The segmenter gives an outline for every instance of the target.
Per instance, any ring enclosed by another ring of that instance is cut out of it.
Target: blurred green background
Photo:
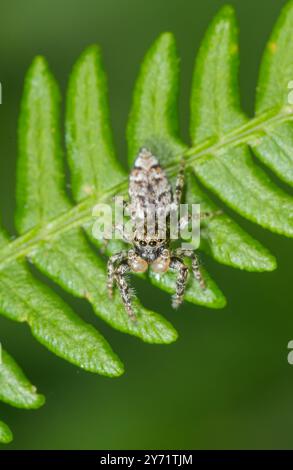
[[[15,436],[11,449],[154,449],[293,448],[293,367],[287,363],[287,344],[293,337],[292,242],[263,230],[236,216],[239,223],[265,244],[278,258],[279,266],[276,272],[260,274],[242,272],[205,260],[211,273],[226,294],[229,302],[223,311],[214,311],[187,304],[177,312],[172,311],[169,296],[143,282],[136,282],[139,295],[145,304],[165,315],[173,322],[180,334],[178,342],[170,346],[151,346],[112,330],[95,317],[89,306],[84,302],[62,294],[81,316],[99,328],[128,367],[121,379],[109,379],[85,373],[55,357],[34,340],[26,327],[0,317],[0,335],[4,346],[20,363],[30,378],[47,397],[47,404],[39,411],[22,411],[0,404],[0,415],[13,429]],[[13,222],[16,152],[16,127],[23,80],[27,68],[36,54],[45,54],[64,92],[71,67],[85,46],[96,42],[101,45],[109,81],[111,113],[117,151],[122,162],[126,163],[125,127],[131,99],[131,93],[140,62],[147,49],[160,32],[170,30],[176,35],[181,61],[180,119],[183,137],[187,140],[188,118],[188,101],[194,57],[207,25],[220,7],[227,2],[219,0],[112,0],[1,0],[0,78],[3,88],[3,103],[0,107],[0,157],[1,212],[3,223],[11,234],[15,233]],[[240,83],[243,108],[252,115],[256,82],[262,51],[281,8],[287,2],[280,0],[230,0],[236,9],[240,27],[240,50],[241,54]]]

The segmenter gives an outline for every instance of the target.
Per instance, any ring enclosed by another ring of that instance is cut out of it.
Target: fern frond
[[[134,322],[128,318],[118,294],[111,300],[107,297],[105,263],[92,249],[91,242],[99,244],[92,236],[92,210],[96,203],[111,202],[114,195],[127,193],[127,174],[115,157],[108,112],[106,79],[99,49],[91,45],[79,58],[71,73],[66,102],[66,155],[70,171],[72,201],[66,192],[62,142],[60,134],[60,92],[44,58],[36,57],[26,77],[19,124],[19,153],[17,175],[17,201],[16,226],[20,236],[11,242],[2,231],[0,237],[0,312],[13,320],[28,323],[34,336],[55,354],[89,371],[113,377],[123,374],[123,365],[104,337],[90,325],[81,320],[63,300],[33,277],[26,265],[27,259],[43,273],[68,292],[90,302],[96,315],[112,327],[149,343],[169,344],[177,339],[177,333],[172,325],[162,316],[143,307],[136,298],[135,305],[138,321]],[[293,106],[288,97],[288,84],[293,78],[293,62],[290,52],[293,48],[293,4],[291,0],[284,9],[265,51],[258,84],[255,116],[249,119],[241,109],[237,78],[239,57],[236,20],[232,7],[224,7],[212,22],[200,48],[195,65],[191,96],[190,146],[183,142],[179,132],[177,109],[179,63],[174,36],[167,32],[160,36],[146,55],[137,80],[127,130],[129,161],[131,166],[140,146],[146,146],[156,154],[172,179],[176,175],[180,160],[184,158],[188,169],[186,201],[190,203],[200,203],[203,211],[214,212],[216,216],[204,221],[200,248],[220,263],[249,271],[273,271],[276,267],[275,257],[227,214],[219,209],[210,192],[236,213],[273,232],[293,237],[293,199],[275,184],[253,158],[252,153],[288,185],[293,185]],[[195,281],[190,281],[185,298],[189,302],[211,308],[222,308],[226,302],[224,294],[204,269],[207,289],[202,290]],[[174,290],[174,276],[169,273],[162,277],[150,273],[149,280],[158,287],[169,292]],[[9,441],[9,431],[1,422],[0,432]]]

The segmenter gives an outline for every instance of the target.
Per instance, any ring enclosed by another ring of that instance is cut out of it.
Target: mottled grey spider
[[[171,209],[178,208],[181,200],[184,183],[184,165],[178,174],[174,193],[166,175],[155,156],[148,149],[142,148],[137,157],[129,178],[129,204],[127,208],[131,207],[130,214],[133,224],[133,230],[130,236],[125,236],[124,241],[133,245],[131,249],[122,251],[110,257],[108,263],[108,288],[109,296],[112,296],[115,281],[119,289],[126,310],[131,319],[136,319],[131,301],[132,293],[125,276],[129,272],[141,273],[147,271],[149,264],[154,272],[165,273],[169,268],[178,272],[176,283],[176,291],[172,298],[172,308],[177,308],[182,302],[187,281],[189,268],[184,262],[182,258],[187,257],[191,259],[193,273],[202,288],[205,288],[205,283],[200,271],[199,262],[194,250],[190,249],[178,248],[174,250],[170,249],[170,241],[169,221]],[[143,216],[146,221],[146,213],[149,207],[154,207],[156,215],[163,212],[166,217],[166,234],[163,238],[158,230],[151,234],[146,229],[145,224],[139,231],[137,222]]]

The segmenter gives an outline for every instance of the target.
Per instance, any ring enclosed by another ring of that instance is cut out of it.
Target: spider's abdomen
[[[134,167],[130,174],[129,183],[129,194],[132,210],[145,212],[150,205],[155,206],[155,211],[162,209],[169,213],[172,200],[172,193],[171,186],[164,171],[160,165],[156,157],[149,151],[145,149],[142,149],[135,160]]]

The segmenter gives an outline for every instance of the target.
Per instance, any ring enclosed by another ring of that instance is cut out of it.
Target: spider
[[[176,290],[172,298],[172,305],[175,309],[182,303],[185,289],[187,284],[189,269],[183,260],[185,256],[191,259],[192,271],[201,288],[205,288],[205,283],[201,273],[197,256],[192,249],[179,248],[172,250],[169,230],[171,209],[178,208],[181,200],[184,183],[184,166],[182,165],[176,181],[175,191],[173,191],[164,170],[160,165],[157,158],[147,148],[142,148],[137,156],[129,178],[129,204],[126,209],[131,207],[130,216],[134,226],[130,237],[125,235],[124,241],[133,245],[129,250],[124,250],[110,257],[108,261],[108,280],[107,284],[109,296],[112,297],[115,282],[120,290],[121,297],[128,315],[135,320],[136,318],[132,304],[132,290],[128,284],[126,276],[129,272],[142,273],[150,267],[154,272],[163,274],[170,269],[177,272]],[[157,232],[149,234],[145,227],[138,231],[138,220],[141,220],[141,215],[145,216],[147,209],[151,206],[155,208],[155,214],[162,213],[166,215],[166,233],[164,238]]]

